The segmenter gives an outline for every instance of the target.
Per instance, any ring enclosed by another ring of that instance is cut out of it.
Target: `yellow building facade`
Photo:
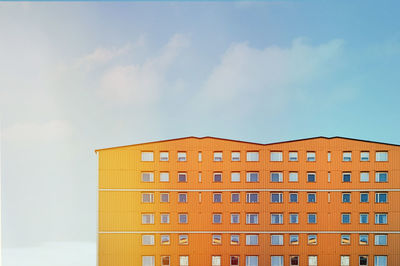
[[[98,266],[155,266],[178,265],[214,266],[303,265],[355,265],[396,266],[400,264],[400,146],[396,145],[338,137],[328,138],[322,137],[268,144],[262,144],[209,137],[187,137],[183,138],[95,150],[99,158],[98,227]]]

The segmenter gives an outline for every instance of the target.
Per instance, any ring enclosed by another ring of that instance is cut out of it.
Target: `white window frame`
[[[350,151],[345,151],[344,153],[343,151],[342,157],[342,161],[345,162],[351,162],[352,160],[352,152]]]
[[[248,192],[250,193],[246,193],[246,203],[259,203],[259,193],[257,192]],[[252,201],[252,196],[256,195],[254,196],[256,196],[256,201]]]
[[[181,245],[188,245],[189,243],[188,234],[179,234],[178,237],[178,244]]]
[[[281,151],[271,151],[270,154],[270,161],[273,162],[282,162],[283,160],[283,152]]]
[[[186,162],[187,160],[187,152],[181,151],[183,152],[178,152],[177,154],[177,158],[179,162]]]
[[[219,256],[213,255],[212,258],[211,266],[221,266],[221,256],[217,255]]]
[[[240,235],[238,234],[231,234],[230,237],[230,245],[240,245]],[[237,238],[237,242],[232,240],[235,240],[232,238]]]
[[[388,224],[388,214],[386,213],[375,213],[375,224]],[[384,222],[380,223],[379,221],[379,217],[382,217],[380,216],[385,217]]]
[[[289,258],[289,265],[292,266],[299,266],[300,258],[299,260],[299,255],[290,255]],[[297,264],[292,264],[292,259],[295,259],[293,258],[297,258]]]
[[[260,256],[246,256],[246,266],[258,266],[259,259],[258,257]]]
[[[141,181],[144,182],[154,182],[154,172],[142,172],[141,175]],[[145,178],[146,175],[148,175],[148,180],[147,177]]]
[[[299,235],[297,234],[290,234],[289,237],[289,245],[299,245]],[[294,238],[298,239],[295,241],[294,240],[293,242]]]
[[[152,151],[142,151],[141,154],[141,161],[144,162],[153,162],[154,160],[154,152]]]
[[[360,154],[360,160],[361,162],[365,162],[370,161],[370,155],[369,151],[361,151]]]
[[[307,213],[307,223],[310,224],[317,224],[317,213]],[[315,222],[311,223],[313,222],[310,222],[310,218],[311,216],[315,216]]]
[[[388,235],[386,234],[375,234],[374,237],[374,245],[377,246],[387,246],[387,242],[389,241],[387,241]]]
[[[232,162],[236,162],[240,161],[240,152],[234,151],[233,151],[231,153],[231,160]]]
[[[317,245],[318,243],[318,238],[317,234],[308,234],[307,237],[307,245]],[[315,237],[315,243],[311,240],[314,235]]]
[[[212,234],[212,245],[222,245],[222,235],[220,234]]]
[[[187,256],[179,256],[179,266],[189,266],[189,256],[185,255]]]
[[[214,152],[213,155],[213,161],[216,162],[222,162],[223,160],[223,152]]]
[[[351,224],[351,213],[341,213],[341,223],[344,224]],[[349,221],[348,222],[344,222],[344,219],[342,219],[346,216],[350,217],[349,218]]]
[[[145,246],[151,245],[155,245],[155,236],[152,234],[145,234],[147,235],[142,235],[142,245]]]
[[[308,266],[317,266],[318,264],[318,256],[316,255],[308,255]]]
[[[160,182],[169,182],[169,172],[160,172]]]
[[[178,183],[186,183],[188,182],[187,173],[185,172],[178,172]],[[183,176],[186,178],[184,180],[186,181],[180,181],[180,177]]]
[[[283,235],[281,234],[271,234],[271,243],[269,244],[274,245],[283,245]]]
[[[375,174],[375,182],[380,183],[387,183],[388,181],[388,172],[382,171],[377,171]],[[384,181],[379,181],[381,180],[380,177],[381,174],[386,174],[386,180]]]
[[[259,172],[247,172],[246,175],[246,182],[255,183],[259,182]],[[257,176],[257,181],[251,181],[251,178],[252,174],[256,174]]]
[[[259,235],[257,234],[246,234],[246,245],[248,246],[255,245],[259,245]]]
[[[283,193],[281,192],[271,192],[270,197],[270,202],[273,203],[283,203]],[[278,201],[273,201],[273,196],[276,196],[274,195],[278,195]]]
[[[247,151],[246,154],[246,161],[251,162],[258,162],[259,160],[259,152],[257,151]]]
[[[187,203],[188,201],[188,197],[186,192],[181,192],[183,193],[178,193],[178,203]],[[181,199],[180,195],[185,195],[185,201],[180,201]]]
[[[181,224],[188,224],[188,214],[186,213],[179,213],[178,216],[178,223]],[[186,217],[183,219],[181,218]]]
[[[213,213],[212,216],[212,223],[215,224],[222,224],[222,214],[220,213]],[[219,222],[214,218],[219,217]]]
[[[317,194],[314,192],[308,192],[307,195],[307,203],[316,203],[317,201],[317,196],[316,198]],[[314,195],[314,201],[310,201],[309,195],[310,197],[310,195]]]
[[[160,153],[160,161],[169,161],[169,152],[165,151],[161,152]]]
[[[163,224],[169,224],[170,222],[170,214],[168,213],[161,213],[160,216],[160,223]],[[164,221],[164,217],[166,217],[166,221]]]
[[[298,182],[298,172],[289,172],[289,182]]]
[[[213,182],[216,183],[221,183],[223,181],[223,177],[222,172],[214,172],[213,175]],[[216,181],[216,176],[220,176],[220,181]]]
[[[155,266],[155,256],[142,256],[142,266]]]
[[[360,182],[369,182],[369,172],[365,171],[361,172],[360,173]]]
[[[367,234],[359,234],[359,245],[365,246],[369,244],[369,235]],[[366,235],[366,243],[362,243],[361,241],[363,237],[365,237]]]
[[[239,203],[240,201],[240,193],[238,192],[232,192],[231,195],[231,203]],[[233,201],[233,195],[239,195],[238,200],[239,201]]]
[[[290,192],[289,195],[289,203],[298,203],[298,193],[296,192]],[[292,201],[291,196],[292,195],[296,195],[296,201]]]
[[[351,203],[351,192],[343,192],[342,195],[342,203]],[[345,196],[346,196],[348,195],[349,200],[347,201],[345,201]]]
[[[240,224],[240,213],[231,213],[231,224]],[[237,218],[235,222],[234,216],[235,217]]]
[[[367,255],[359,255],[359,261],[358,259],[359,263],[359,266],[361,266],[368,265],[369,259],[368,260],[369,256]],[[361,264],[361,259],[365,257],[366,259],[366,264]]]
[[[169,203],[169,193],[160,193],[160,203]],[[163,201],[163,196],[166,195],[167,195],[167,201]]]
[[[170,266],[171,261],[170,256],[166,255],[163,255],[159,258],[161,258],[161,266]],[[163,264],[163,258],[168,258],[168,264]]]
[[[375,157],[376,160],[374,161],[379,162],[387,162],[388,160],[388,151],[376,151],[376,157],[375,155],[376,159]]]
[[[374,258],[374,266],[387,266],[387,255],[375,255]]]
[[[284,266],[284,256],[274,255],[272,255],[271,258],[271,266]]]
[[[170,240],[170,235],[168,234],[164,234],[160,236],[161,245],[170,245],[171,241]],[[164,240],[168,239],[167,240],[167,241]]]
[[[351,243],[351,235],[349,234],[341,234],[341,245],[350,245]]]
[[[271,213],[270,217],[271,219],[271,224],[283,224],[283,213]],[[276,216],[278,217],[278,221],[279,222],[275,223],[275,220],[272,218]]]
[[[154,224],[154,213],[142,213],[142,224]],[[149,220],[149,222],[146,221]]]
[[[342,172],[342,182],[345,183],[351,183],[352,181],[351,172]],[[349,181],[345,181],[345,176],[349,175],[347,176],[349,176]]]
[[[240,172],[231,172],[231,182],[240,182]]]
[[[222,193],[218,192],[214,192],[213,195],[213,203],[222,203]],[[220,201],[216,201],[216,196],[221,196],[219,197]]]
[[[289,161],[298,161],[298,152],[296,151],[290,151],[289,154]]]
[[[350,266],[350,256],[348,255],[341,255],[340,260],[341,258],[341,263],[340,261],[341,265],[339,266]]]
[[[369,203],[369,193],[367,192],[360,192],[360,203]],[[367,195],[367,201],[362,201],[362,195]]]
[[[239,266],[240,264],[240,256],[238,255],[230,255],[229,260],[230,266]],[[232,264],[232,260],[233,258],[237,258],[237,264]]]
[[[369,213],[360,213],[360,222],[359,220],[360,224],[368,224],[369,222]],[[363,222],[363,218],[365,215],[367,219],[366,222]]]
[[[259,213],[246,213],[246,224],[259,224]]]
[[[276,183],[280,183],[283,182],[283,173],[281,172],[271,172],[270,175],[270,182]],[[275,175],[279,176],[278,177],[278,181],[274,181]]]
[[[299,222],[299,214],[297,213],[289,213],[289,223],[292,224],[298,224]],[[293,223],[292,218],[292,217],[296,217],[295,221]]]
[[[312,151],[307,151],[306,154],[307,158],[306,156],[306,161],[309,162],[315,162],[316,160],[316,152]]]
[[[316,183],[316,173],[314,172],[307,172],[307,182],[310,183]],[[309,176],[314,176],[314,181],[310,181]]]
[[[375,203],[388,203],[388,193],[386,192],[375,192]],[[379,201],[379,199],[381,195],[385,195],[385,201]]]
[[[141,202],[144,203],[154,203],[154,193],[142,193],[141,196],[142,196],[141,198]],[[148,197],[148,199],[145,198]]]

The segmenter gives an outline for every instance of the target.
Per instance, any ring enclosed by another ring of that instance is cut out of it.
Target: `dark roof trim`
[[[174,141],[193,138],[198,139],[205,139],[209,138],[213,139],[243,143],[258,145],[266,146],[269,145],[281,144],[302,141],[316,139],[334,139],[336,138],[349,140],[365,142],[370,143],[387,145],[396,146],[400,146],[400,145],[396,144],[366,140],[351,138],[337,136],[331,137],[326,137],[322,136],[306,138],[293,140],[269,143],[266,144],[260,143],[243,141],[239,140],[228,139],[208,136],[202,137],[188,136],[190,137],[185,137],[172,139],[155,141],[149,142],[140,143],[128,145],[105,148],[97,149],[95,151],[96,153],[100,151],[112,149],[122,148],[148,144],[152,144],[156,143]]]

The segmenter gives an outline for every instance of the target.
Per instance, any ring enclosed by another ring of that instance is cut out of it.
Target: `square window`
[[[387,193],[385,192],[376,192],[375,195],[375,203],[387,203]]]
[[[388,173],[386,172],[376,172],[375,181],[378,182],[388,182]]]
[[[154,201],[154,193],[142,193],[142,203],[153,203]]]
[[[185,173],[178,173],[178,182],[187,182],[187,174]]]
[[[188,245],[188,235],[184,234],[180,234],[179,237],[179,245]]]
[[[154,214],[142,214],[142,224],[154,224]]]
[[[384,256],[380,255],[378,256],[374,256],[374,266],[387,266],[387,256]]]
[[[271,256],[271,266],[281,266],[285,265],[283,263],[283,256]]]
[[[350,203],[351,201],[351,193],[342,193],[342,202],[345,203]]]
[[[154,245],[154,235],[142,235],[142,245]]]
[[[258,213],[247,213],[246,216],[246,224],[258,224]]]
[[[170,256],[161,256],[161,266],[170,266]]]
[[[249,182],[258,182],[259,180],[259,173],[257,172],[250,172],[246,173],[246,181]]]
[[[154,153],[152,152],[141,152],[141,160],[144,161],[154,161]]]
[[[298,173],[296,172],[290,172],[289,175],[289,182],[298,182]]]
[[[289,161],[298,161],[298,152],[296,151],[291,151],[293,152],[289,152]]]
[[[160,152],[160,161],[169,161],[169,152]]]
[[[350,152],[343,152],[343,161],[346,162],[351,161],[352,159],[351,157],[352,153]]]
[[[212,256],[212,266],[221,266],[221,256]]]
[[[360,161],[369,161],[369,152],[367,151],[362,151],[360,154]]]
[[[272,213],[271,216],[271,224],[283,224],[283,214],[279,213]]]
[[[246,235],[246,245],[258,245],[258,235]]]
[[[222,152],[214,152],[214,158],[213,156],[214,160],[215,161],[222,161]]]
[[[282,172],[271,172],[271,182],[283,182],[283,176]]]
[[[316,193],[307,193],[307,201],[310,203],[316,203]]]
[[[388,152],[386,151],[377,151],[376,154],[376,161],[388,161]]]
[[[360,234],[359,237],[359,245],[368,245],[368,234]]]
[[[343,224],[350,224],[350,214],[348,213],[342,213],[341,216],[341,220]]]
[[[170,217],[169,213],[162,213],[161,215],[160,213],[161,223],[164,224],[169,224],[170,222]]]
[[[293,224],[297,224],[298,222],[298,214],[296,213],[290,213],[289,215],[290,219],[290,223]]]
[[[240,202],[240,193],[231,193],[231,201],[232,203],[236,203]]]
[[[222,223],[222,214],[219,213],[217,214],[214,213],[213,216],[213,223],[218,224]]]
[[[181,203],[187,203],[187,193],[178,193],[178,202]]]
[[[316,161],[316,156],[315,152],[307,152],[307,161],[312,162]]]
[[[221,203],[222,201],[222,193],[213,193],[213,202],[216,203]]]
[[[368,213],[360,213],[360,224],[368,224]]]
[[[314,213],[309,213],[308,216],[308,223],[311,224],[315,224],[317,221],[317,215]]]
[[[361,172],[360,175],[360,182],[369,182],[369,172]]]
[[[385,234],[377,234],[376,233],[375,238],[374,244],[377,245],[387,245],[387,235]]]
[[[271,193],[271,203],[282,203],[283,201],[283,193]]]
[[[297,256],[290,256],[290,266],[298,266],[299,264],[299,256],[295,255]]]
[[[341,258],[341,265],[339,266],[349,266],[350,264],[350,256],[346,255],[342,255]]]
[[[361,192],[360,195],[360,202],[363,203],[368,203],[369,201],[369,193],[365,192]]]
[[[188,214],[178,214],[179,219],[179,223],[181,224],[185,224],[188,223]]]
[[[296,234],[292,235],[290,235],[290,245],[298,245],[299,243],[299,236]]]
[[[259,161],[259,152],[247,152],[246,155],[246,160],[249,161]]]
[[[230,256],[230,266],[239,266],[239,256]]]
[[[318,265],[318,261],[317,256],[313,255],[314,256],[308,256],[308,266],[316,266]]]
[[[169,201],[169,193],[160,193],[160,202],[164,203],[168,203]]]
[[[307,173],[307,182],[316,182],[316,174],[314,173]]]
[[[259,194],[257,193],[246,193],[246,202],[249,203],[258,203],[259,201]]]
[[[187,156],[186,152],[178,152],[178,161],[183,162],[181,161],[185,161],[187,160]]]
[[[341,237],[341,245],[350,245],[350,235],[348,234],[342,234]]]
[[[271,235],[271,245],[283,245],[283,235]]]
[[[155,256],[142,256],[142,266],[155,266]]]
[[[231,223],[234,224],[239,224],[240,222],[240,214],[238,213],[232,213],[231,216]]]
[[[232,172],[231,175],[231,182],[240,182],[240,172]]]
[[[222,182],[222,173],[214,173],[213,176],[213,182]]]
[[[283,159],[282,153],[281,151],[277,151],[275,152],[271,152],[270,155],[270,161],[282,161]]]
[[[239,239],[239,235],[231,235],[231,245],[238,245],[240,244]]]
[[[246,266],[258,266],[258,256],[246,256]]]
[[[213,235],[212,236],[212,245],[221,245],[222,243],[222,236],[219,234],[215,234]]]
[[[232,152],[231,155],[231,161],[240,161],[240,152]]]
[[[179,262],[180,262],[179,266],[189,266],[189,256],[180,256],[179,258]]]
[[[308,245],[317,245],[317,235],[313,234],[310,234],[307,236],[308,242],[307,241]]]
[[[169,182],[169,173],[167,172],[161,172],[160,175],[160,182]]]
[[[387,224],[387,213],[376,213],[375,216],[375,224]]]
[[[342,175],[342,182],[351,182],[351,173],[347,172],[344,172]]]
[[[161,235],[161,245],[169,245],[170,243],[170,235]]]
[[[368,256],[366,255],[360,255],[359,258],[359,266],[369,265],[368,264]]]
[[[141,174],[142,180],[142,182],[154,182],[154,173],[150,172],[144,172]]]
[[[289,196],[289,202],[293,203],[297,203],[298,201],[298,193],[290,193]]]

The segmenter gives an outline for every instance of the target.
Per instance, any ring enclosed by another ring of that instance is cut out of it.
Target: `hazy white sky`
[[[207,135],[258,142],[269,142],[323,135],[331,136],[338,135],[400,144],[400,114],[398,106],[400,77],[400,21],[398,17],[399,3],[387,1],[378,5],[372,1],[282,1],[269,2],[182,2],[174,2],[24,3],[0,3],[0,100],[2,155],[2,205],[3,245],[8,248],[5,255],[8,265],[17,265],[18,253],[29,249],[54,247],[54,242],[94,242],[96,238],[96,206],[97,164],[94,149],[98,148],[193,135],[198,136]]]

